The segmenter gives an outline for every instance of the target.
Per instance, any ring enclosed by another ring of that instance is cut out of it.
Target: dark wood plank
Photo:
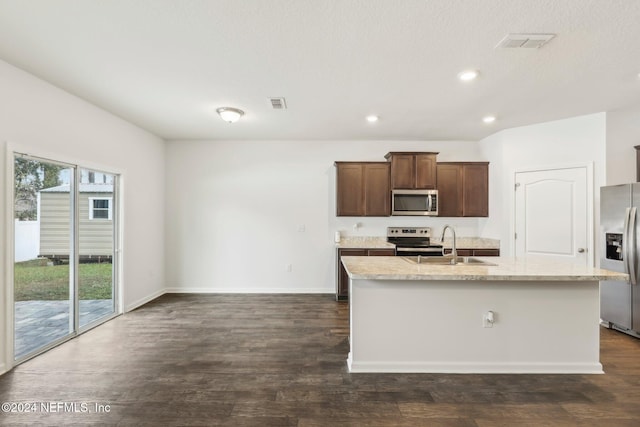
[[[483,427],[488,426],[635,426],[640,424],[640,340],[601,328],[601,353],[606,375],[472,375],[428,374],[348,374],[345,361],[348,351],[348,305],[334,301],[333,295],[164,295],[141,308],[113,320],[22,365],[0,377],[0,402],[94,402],[111,405],[110,413],[0,413],[0,425],[129,425],[324,426],[330,425]]]

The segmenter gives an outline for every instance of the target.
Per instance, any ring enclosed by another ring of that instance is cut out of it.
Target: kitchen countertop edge
[[[597,281],[608,280],[621,281],[628,280],[628,275],[592,267],[574,265],[569,263],[544,260],[521,259],[508,257],[477,257],[497,265],[442,265],[412,264],[400,257],[354,257],[344,256],[342,261],[350,278],[358,280],[395,280],[418,281]]]

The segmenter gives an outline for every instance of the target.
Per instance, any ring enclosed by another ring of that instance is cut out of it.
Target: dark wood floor
[[[345,361],[348,351],[348,306],[327,295],[166,295],[137,310],[120,317],[14,369],[0,378],[0,402],[55,402],[88,403],[87,412],[69,412],[20,414],[0,413],[1,425],[86,425],[91,424],[132,426],[209,425],[248,426],[339,426],[346,425],[383,426],[640,426],[640,340],[602,328],[602,359],[606,375],[455,375],[433,374],[348,374]],[[95,403],[111,406],[109,413],[95,413]]]

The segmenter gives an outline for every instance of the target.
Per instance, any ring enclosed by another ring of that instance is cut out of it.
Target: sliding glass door
[[[22,361],[108,319],[117,312],[115,257],[117,221],[116,199],[117,175],[85,169],[71,165],[19,155],[14,156],[14,243],[14,356],[17,361]]]
[[[14,356],[18,359],[47,347],[69,336],[74,330],[72,293],[73,261],[70,255],[72,250],[73,212],[73,194],[74,168],[65,165],[33,159],[23,156],[16,156],[14,164],[15,179],[14,186],[14,230],[15,242],[14,275]]]
[[[111,174],[85,169],[81,169],[79,174],[78,193],[78,241],[79,245],[78,262],[79,328],[85,327],[115,312],[114,272],[114,265],[115,229],[114,225],[115,209],[114,203],[116,176]]]

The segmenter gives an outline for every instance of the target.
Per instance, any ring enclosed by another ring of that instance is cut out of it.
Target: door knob
[[[584,253],[586,250],[583,248],[578,248],[578,253]]]

